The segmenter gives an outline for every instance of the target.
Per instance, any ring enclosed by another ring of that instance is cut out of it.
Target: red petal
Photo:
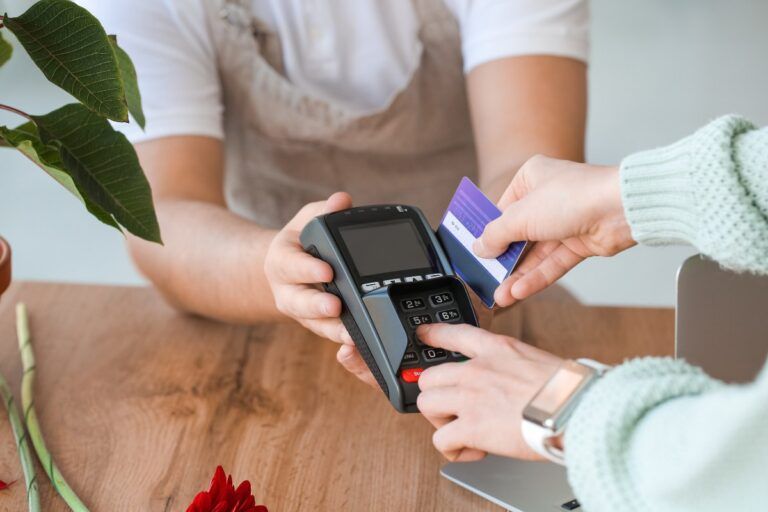
[[[5,481],[0,480],[0,491],[10,488],[16,481],[17,480],[12,481],[8,483],[4,482]]]
[[[212,502],[214,504],[218,503],[225,494],[226,490],[226,476],[222,466],[218,465],[216,469],[215,473],[211,482],[210,490]]]
[[[244,480],[237,488],[235,492],[235,496],[237,501],[242,501],[243,499],[251,496],[251,485],[248,480]]]
[[[210,494],[204,491],[197,494],[192,502],[188,508],[186,512],[209,512],[211,509],[211,501]]]

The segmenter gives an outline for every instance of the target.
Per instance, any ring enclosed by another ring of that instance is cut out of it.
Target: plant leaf
[[[8,41],[4,39],[1,30],[0,33],[0,66],[4,65],[11,57],[13,53],[13,47]]]
[[[15,35],[35,63],[49,80],[71,94],[89,108],[112,120],[124,122],[128,120],[128,107],[115,53],[100,22],[84,8],[68,0],[40,0],[19,17],[11,18],[4,14],[3,22]]]
[[[71,177],[63,168],[58,150],[54,147],[43,144],[38,135],[36,126],[30,122],[13,129],[9,129],[5,127],[0,127],[0,138],[6,142],[9,146],[14,147],[41,168],[83,203],[88,211],[102,222],[119,230],[119,226],[110,214],[102,208],[85,197],[80,192]]]
[[[122,133],[115,131],[108,121],[79,104],[69,104],[43,116],[31,116],[37,125],[42,143],[58,147],[62,164],[82,195],[111,214],[119,224],[138,237],[161,243],[160,231],[153,204],[150,186],[142,170],[137,156],[132,146]]]
[[[145,118],[142,107],[142,102],[135,68],[132,61],[127,53],[119,46],[115,35],[109,35],[108,37],[116,56],[120,73],[124,88],[129,112],[140,127],[145,129]]]

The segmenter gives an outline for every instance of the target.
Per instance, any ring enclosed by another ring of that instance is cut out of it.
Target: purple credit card
[[[488,308],[494,307],[493,293],[500,283],[510,275],[521,258],[526,246],[524,241],[512,243],[506,251],[498,257],[489,259],[477,257],[472,250],[472,244],[482,233],[487,224],[501,215],[500,211],[469,178],[464,177],[451,200],[438,229],[437,233],[456,273],[471,287]]]

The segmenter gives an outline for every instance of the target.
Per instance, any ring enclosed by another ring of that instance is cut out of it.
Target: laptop
[[[764,364],[768,355],[768,321],[766,310],[768,303],[768,277],[733,273],[722,269],[716,263],[697,255],[686,260],[678,270],[675,348],[676,356],[701,367],[717,378],[730,382],[746,382],[754,379]],[[442,476],[468,490],[508,510],[516,512],[562,512],[566,510],[581,510],[567,482],[565,468],[546,462],[527,462],[495,456],[489,456],[480,461],[471,463],[449,463],[441,469]]]

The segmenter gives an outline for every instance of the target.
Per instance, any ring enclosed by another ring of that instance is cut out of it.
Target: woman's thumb
[[[518,241],[525,241],[532,238],[528,230],[529,223],[527,219],[531,215],[527,211],[528,202],[524,199],[509,205],[499,217],[488,224],[483,232],[473,245],[473,250],[476,255],[483,258],[494,258],[503,253],[511,243]]]

